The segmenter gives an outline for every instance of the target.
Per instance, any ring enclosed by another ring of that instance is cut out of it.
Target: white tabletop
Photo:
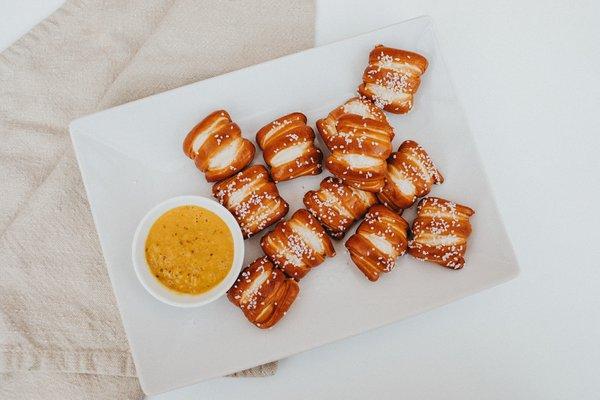
[[[478,144],[521,265],[521,275],[514,281],[394,325],[283,360],[276,375],[268,378],[218,379],[156,397],[162,399],[330,399],[334,398],[519,399],[596,399],[600,390],[598,375],[600,365],[600,215],[595,207],[600,195],[600,66],[600,2],[550,1],[542,4],[524,0],[443,2],[430,0],[416,2],[375,0],[363,1],[319,0],[318,5],[317,44],[322,44],[423,14],[430,14],[436,22],[442,50]],[[12,2],[0,0],[0,50],[46,15],[61,0]]]

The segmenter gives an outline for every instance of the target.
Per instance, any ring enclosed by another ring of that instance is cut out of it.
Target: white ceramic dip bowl
[[[154,207],[142,218],[135,232],[132,244],[132,259],[135,271],[138,278],[147,291],[157,299],[169,305],[180,307],[198,307],[209,303],[224,295],[236,280],[242,267],[244,256],[244,243],[241,230],[233,216],[228,210],[214,200],[199,196],[179,196],[167,200]],[[234,255],[231,269],[223,280],[213,288],[203,293],[194,295],[177,292],[166,287],[153,275],[147,263],[145,255],[145,243],[150,230],[156,220],[168,211],[174,208],[187,205],[198,206],[214,213],[226,224],[232,235],[234,250]]]

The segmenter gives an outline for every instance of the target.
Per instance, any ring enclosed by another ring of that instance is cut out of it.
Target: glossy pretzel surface
[[[317,121],[317,129],[331,153],[325,161],[325,165],[334,175],[343,180],[346,184],[355,188],[371,192],[377,192],[384,186],[386,171],[386,160],[392,151],[391,142],[394,136],[393,130],[382,111],[366,100],[357,98],[352,98],[342,105],[331,111],[327,117]]]
[[[413,222],[412,230],[413,238],[409,243],[409,254],[422,260],[433,262],[452,269],[461,269],[465,263],[465,254],[467,247],[467,239],[472,229],[469,219],[475,213],[473,209],[442,198],[428,197],[421,200],[418,205],[416,218]]]
[[[297,280],[302,278],[313,268],[319,265],[328,257],[335,257],[335,251],[331,242],[325,231],[318,221],[306,209],[300,209],[294,213],[289,220],[280,222],[276,225],[275,229],[264,236],[261,241],[261,246],[265,254],[280,268],[289,276]]]
[[[380,203],[371,207],[354,234],[347,240],[345,244],[355,265],[362,271],[369,280],[374,281],[379,279],[380,274],[391,271],[395,265],[396,259],[405,253],[407,248],[408,223],[399,215]]]
[[[421,82],[420,77],[426,70],[428,66],[428,60],[420,54],[404,50],[378,45],[370,52],[368,65],[363,74],[363,83],[359,86],[358,93],[373,102],[376,106],[390,112],[401,114],[407,113],[412,108],[414,95],[419,87]]]
[[[331,177],[327,177],[321,182],[318,190],[309,191],[305,195],[303,200],[307,209],[322,225],[330,236],[335,239],[341,239],[352,225],[356,221],[364,216],[369,207],[377,203],[377,199],[374,193],[363,191],[346,185],[339,178]]]
[[[240,275],[228,292],[228,299],[235,305],[241,309],[248,320],[261,329],[269,328],[276,324],[286,313],[296,298],[299,292],[299,287],[296,281],[285,276],[283,272],[275,267],[273,263],[269,261],[267,257],[257,259],[241,271]]]
[[[289,205],[280,195],[276,185],[271,179],[267,169],[261,165],[255,165],[245,169],[232,177],[213,185],[213,196],[233,214],[241,228],[245,238],[252,236],[283,218],[289,209]]]
[[[230,115],[224,110],[217,110],[210,114],[194,127],[187,135],[183,143],[183,152],[194,161],[197,168],[204,173],[207,181],[212,182],[223,180],[233,175],[243,169],[254,159],[255,147],[250,141],[242,137],[241,131],[238,125],[232,122]]]
[[[315,135],[313,129],[306,124],[307,120],[304,114],[296,112],[283,116],[261,128],[256,135],[256,140],[263,153],[264,160],[270,168],[272,177],[275,182],[290,180],[305,175],[316,175],[322,172],[322,153],[314,144]]]
[[[407,140],[402,143],[397,152],[393,153],[387,162],[387,167],[386,182],[383,188],[377,195],[380,201],[393,210],[398,211],[411,207],[418,198],[425,196],[431,191],[433,185],[443,183],[444,178],[434,164],[427,152],[417,143],[411,140]]]

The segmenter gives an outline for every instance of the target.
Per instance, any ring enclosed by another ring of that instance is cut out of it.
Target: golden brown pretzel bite
[[[337,124],[337,134],[329,139],[329,147],[333,152],[338,151],[344,153],[366,154],[372,157],[376,157],[383,160],[387,159],[392,152],[392,146],[391,141],[394,136],[391,126],[386,123],[363,118],[358,115],[352,114],[346,114],[339,118]]]
[[[413,238],[409,243],[409,253],[413,256],[422,260],[430,261],[449,268],[456,269],[462,268],[465,263],[464,257],[467,246],[467,239],[471,232],[471,225],[468,219],[475,213],[471,208],[444,199],[433,197],[427,197],[418,202],[417,215],[412,228]]]
[[[374,193],[368,192],[353,188],[344,184],[340,179],[332,177],[326,177],[320,184],[320,188],[315,191],[310,191],[305,194],[303,200],[307,209],[323,226],[328,234],[335,239],[341,239],[354,222],[361,218],[365,214],[369,207],[377,203],[377,199]]]
[[[422,197],[428,194],[434,184],[441,184],[445,180],[437,169],[426,151],[418,144],[412,140],[408,140],[403,142],[399,148],[398,152],[392,154],[387,163],[387,168],[386,183],[381,192],[377,194],[380,201],[393,210],[398,211],[408,208],[413,205],[417,198]]]
[[[250,141],[242,137],[239,126],[232,121],[228,113],[222,109],[210,114],[193,128],[187,135],[183,143],[183,150],[186,155],[193,160],[198,169],[205,173],[206,181],[213,182],[228,178],[244,168],[253,160],[255,152],[255,147]]]
[[[336,176],[342,179],[345,184],[358,189],[370,192],[377,192],[385,185],[385,174],[386,164],[385,160],[360,154],[333,152],[326,160],[326,165],[330,172]]]
[[[412,108],[414,95],[420,84],[420,77],[426,70],[428,66],[428,60],[421,55],[413,52],[378,45],[370,52],[368,65],[363,74],[363,82],[358,89],[359,93],[373,102],[376,106],[393,113],[406,113]]]
[[[354,234],[347,240],[345,244],[355,265],[362,271],[369,280],[374,281],[378,280],[380,273],[391,271],[395,265],[395,259],[404,254],[407,248],[407,238],[408,224],[401,216],[382,205],[378,204],[371,207]]]
[[[228,299],[242,310],[248,320],[261,329],[269,328],[276,324],[286,313],[297,296],[299,289],[298,283],[294,280],[286,277],[282,271],[276,268],[265,256],[253,262],[241,272],[233,286],[228,290]]]
[[[329,140],[337,135],[337,124],[339,119],[345,115],[357,115],[371,124],[377,122],[381,123],[380,127],[389,130],[393,139],[393,131],[390,126],[385,115],[382,110],[373,105],[374,104],[369,101],[355,97],[350,99],[330,112],[326,118],[317,121],[317,127],[326,145],[329,147]]]
[[[290,180],[300,176],[309,175],[318,175],[321,171],[322,152],[314,144],[315,135],[311,127],[306,125],[307,120],[304,114],[296,112],[283,116],[261,128],[256,135],[256,140],[263,153],[264,160],[269,165],[274,182]]]
[[[294,213],[288,221],[282,221],[277,224],[274,230],[264,236],[261,241],[261,246],[265,254],[280,268],[289,276],[297,280],[302,278],[313,268],[321,264],[327,256],[331,257],[335,256],[335,251],[331,242],[320,223],[305,209],[300,209]]]
[[[386,160],[392,151],[391,142],[394,136],[393,130],[382,111],[368,101],[358,98],[354,98],[330,112],[326,118],[317,121],[317,127],[331,154],[326,160],[325,165],[330,171],[348,185],[358,189],[373,192],[379,191],[385,183],[386,165]]]
[[[265,167],[260,164],[249,167],[230,178],[215,184],[213,188],[213,196],[233,214],[241,228],[245,239],[282,219],[289,210],[288,203],[280,196],[276,186],[272,181]]]

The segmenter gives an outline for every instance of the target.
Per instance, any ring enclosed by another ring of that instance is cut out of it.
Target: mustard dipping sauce
[[[218,285],[227,275],[232,267],[234,254],[234,247],[232,234],[224,221],[214,213],[200,206],[187,205],[174,208],[166,212],[155,221],[150,230],[145,243],[145,258],[152,273],[165,287],[180,293],[195,295],[203,293]]]

